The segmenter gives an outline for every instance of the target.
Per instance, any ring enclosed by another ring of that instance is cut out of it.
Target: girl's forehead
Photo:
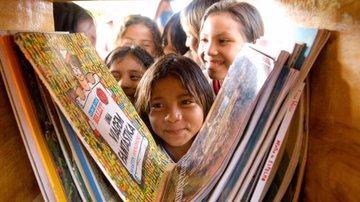
[[[182,87],[185,87],[180,78],[179,77],[172,74],[168,74],[166,75],[161,77],[157,79],[153,82],[153,87],[157,85],[166,85],[170,83],[176,83],[181,84]]]
[[[150,27],[143,23],[136,23],[128,25],[126,30],[131,29],[129,28],[134,29],[144,29],[151,30]]]
[[[210,18],[211,17],[217,17],[226,18],[226,20],[233,19],[233,14],[227,11],[218,11],[211,13],[207,16],[206,20]]]
[[[216,12],[218,13],[213,13],[207,17],[203,24],[200,34],[204,32],[213,31],[217,32],[225,29],[229,33],[234,31],[235,29],[238,33],[240,31],[242,34],[242,23],[240,22],[235,18],[234,18],[232,14],[228,12]]]
[[[128,63],[132,63],[132,65],[133,67],[135,63],[136,64],[142,67],[143,68],[144,68],[143,65],[140,61],[141,60],[136,57],[131,53],[128,53],[122,57],[120,57],[116,59],[115,59],[113,64],[117,64],[122,63],[128,65],[130,64]]]

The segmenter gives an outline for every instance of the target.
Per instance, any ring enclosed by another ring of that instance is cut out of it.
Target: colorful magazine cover
[[[82,34],[27,33],[17,33],[15,37],[15,41],[32,65],[42,81],[84,145],[124,201],[153,201],[156,197],[156,191],[163,173],[169,163],[169,159],[159,151],[150,133],[136,112],[133,106],[108,70],[105,66],[88,39]]]

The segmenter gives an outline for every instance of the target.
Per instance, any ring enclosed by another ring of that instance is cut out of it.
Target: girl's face
[[[196,135],[202,126],[204,119],[204,113],[201,105],[196,102],[194,97],[190,95],[183,85],[180,80],[173,76],[168,76],[164,78],[156,81],[152,89],[152,93],[150,103],[151,107],[149,115],[149,119],[153,130],[164,142],[165,147],[170,153],[175,150],[186,152],[190,147]]]
[[[196,34],[195,30],[189,25],[185,23],[184,24],[182,27],[184,31],[186,34],[186,46],[192,51],[197,52],[198,40],[198,36]]]
[[[133,100],[134,95],[138,84],[140,80],[145,72],[145,68],[134,59],[132,55],[127,55],[126,57],[121,60],[115,60],[115,62],[111,64],[110,68],[109,68],[114,77],[130,100]]]
[[[148,27],[143,24],[135,24],[128,26],[124,34],[120,40],[119,46],[123,46],[128,45],[126,46],[136,45],[140,46],[143,48],[154,57],[156,56],[157,52],[156,53],[155,43],[153,39],[153,35],[151,31]]]
[[[198,49],[198,45],[199,41],[198,37],[195,31],[191,26],[184,23],[185,24],[181,26],[186,34],[186,46],[189,47],[191,55],[192,55],[192,59],[196,60],[194,61],[198,63],[199,63],[197,53]]]
[[[234,20],[229,13],[216,13],[210,15],[204,22],[203,27],[200,33],[200,37],[199,50],[198,54],[202,62],[205,66],[209,74],[210,78],[217,80],[223,80],[225,77],[229,68],[238,52],[242,47],[246,41],[246,39],[241,31],[243,26],[238,22]]]

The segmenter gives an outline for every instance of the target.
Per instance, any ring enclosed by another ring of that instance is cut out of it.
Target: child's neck
[[[192,143],[192,140],[189,145],[189,143],[188,143],[182,146],[178,147],[174,147],[167,144],[164,145],[164,147],[168,153],[172,158],[175,161],[173,162],[177,162],[186,154],[190,147]]]

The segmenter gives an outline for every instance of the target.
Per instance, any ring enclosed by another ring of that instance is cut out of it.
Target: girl
[[[144,16],[138,15],[130,15],[125,18],[122,26],[121,27],[116,40],[116,47],[128,45],[126,46],[137,45],[143,47],[147,51],[154,57],[158,57],[158,56],[162,55],[161,36],[160,32],[155,22],[149,18]]]
[[[147,123],[161,149],[176,163],[187,152],[201,127],[210,108],[213,102],[214,98],[211,87],[198,65],[190,59],[181,55],[170,54],[162,57],[150,67],[140,82],[137,89],[135,106],[137,110]]]
[[[171,17],[165,26],[162,37],[164,55],[165,54],[173,53],[183,55],[187,52],[189,51],[189,49],[186,45],[186,35],[180,24],[180,13],[178,12],[171,16]]]
[[[192,0],[181,12],[181,17],[180,18],[182,27],[186,34],[187,39],[186,40],[186,46],[190,48],[190,53],[187,55],[192,59],[199,64],[200,64],[200,62],[197,55],[199,38],[199,34],[201,22],[201,19],[207,8],[209,7],[220,0]]]
[[[228,2],[219,2],[210,7],[205,13],[201,23],[199,49],[198,54],[201,61],[207,70],[209,76],[212,80],[212,83],[215,94],[217,94],[230,66],[239,50],[240,50],[244,43],[254,43],[256,39],[263,35],[264,31],[263,22],[257,9],[253,6],[244,2]]]
[[[129,99],[133,102],[134,100],[134,95],[138,84],[143,75],[148,68],[154,61],[154,60],[150,54],[142,48],[138,46],[125,46],[123,47],[119,47],[110,52],[105,59],[105,64],[110,70],[113,75]]]

